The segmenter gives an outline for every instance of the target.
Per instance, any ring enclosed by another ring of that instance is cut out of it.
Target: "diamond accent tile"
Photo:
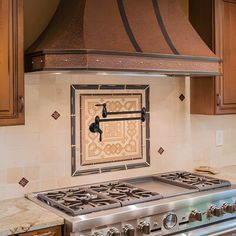
[[[184,101],[185,97],[182,93],[179,97],[180,100],[183,101]]]
[[[56,111],[55,110],[51,116],[56,120],[60,117],[60,116],[59,112]]]
[[[19,182],[19,184],[23,187],[24,187],[30,182],[25,178],[23,177]]]
[[[158,151],[158,152],[161,156],[163,154],[165,150],[161,147],[160,147]]]

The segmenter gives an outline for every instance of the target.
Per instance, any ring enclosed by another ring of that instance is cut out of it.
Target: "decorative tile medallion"
[[[180,100],[183,101],[184,101],[185,97],[182,93],[179,97]]]
[[[164,150],[161,146],[158,151],[158,152],[161,156],[164,152]]]
[[[24,187],[30,182],[25,178],[23,177],[19,182],[19,184],[23,187]]]
[[[60,117],[60,116],[59,112],[56,111],[55,110],[51,116],[56,120]]]
[[[72,175],[82,175],[94,173],[121,170],[125,169],[138,168],[150,165],[149,130],[149,124],[146,123],[149,122],[149,86],[145,85],[71,85],[71,131]],[[141,112],[144,106],[147,112],[146,115],[148,118],[145,122],[141,122],[142,113]],[[94,131],[90,130],[91,125]],[[103,116],[106,110],[106,116]]]

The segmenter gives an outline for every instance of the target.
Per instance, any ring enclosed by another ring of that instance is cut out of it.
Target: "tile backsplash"
[[[37,191],[80,184],[132,177],[179,169],[190,170],[199,165],[211,165],[215,167],[236,164],[235,152],[236,138],[236,115],[218,116],[212,116],[190,115],[189,100],[189,78],[157,77],[128,77],[87,74],[77,74],[67,73],[61,74],[44,73],[40,74],[26,74],[25,79],[26,107],[26,126],[0,127],[0,199],[22,196],[28,192]],[[75,177],[71,177],[71,144],[70,85],[75,84],[137,84],[148,84],[150,88],[150,150],[151,166],[149,167]],[[215,147],[215,130],[222,130],[224,134],[224,146]],[[182,102],[179,97],[182,93],[185,98]],[[23,186],[18,183],[24,178],[28,181],[22,181]],[[160,148],[165,151],[160,156]]]

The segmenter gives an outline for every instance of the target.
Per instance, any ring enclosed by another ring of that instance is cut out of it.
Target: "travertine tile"
[[[7,183],[9,184],[18,183],[23,176],[23,168],[21,167],[16,167],[14,168],[8,168],[7,171]]]
[[[26,177],[29,181],[33,181],[38,179],[39,177],[40,170],[40,166],[32,166],[28,167],[25,167],[24,169],[24,173],[25,179]]]

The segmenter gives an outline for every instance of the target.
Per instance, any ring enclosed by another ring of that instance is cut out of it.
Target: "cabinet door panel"
[[[0,68],[0,125],[15,125],[24,123],[24,112],[23,105],[24,94],[23,55],[23,11],[22,0],[0,0]]]
[[[219,98],[218,106],[216,108],[216,114],[231,114],[236,113],[236,26],[236,0],[215,0],[215,32],[216,50],[216,54],[220,56],[223,60],[222,68],[223,76],[217,77],[216,80],[216,94]]]
[[[11,75],[10,77],[9,75],[10,71],[9,63],[9,55],[11,50],[9,42],[9,33],[11,29],[11,24],[10,19],[12,18],[11,13],[12,13],[9,8],[10,7],[10,3],[6,1],[0,1],[0,34],[1,38],[0,43],[0,93],[0,111],[2,116],[4,115],[8,115],[12,112],[13,114],[13,105],[12,107],[13,96],[11,96],[11,94],[13,95],[12,86],[9,85],[13,84],[13,83]]]
[[[199,34],[207,44],[222,60],[221,71],[224,75],[213,78],[204,78],[209,81],[205,81],[203,77],[200,81],[196,78],[191,78],[191,113],[196,114],[236,114],[236,0],[189,0],[189,17],[190,21]]]
[[[236,2],[230,2],[224,1],[223,10],[223,39],[224,37],[223,44],[223,70],[224,74],[223,85],[224,88],[223,93],[223,100],[224,104],[235,104],[236,106]]]

